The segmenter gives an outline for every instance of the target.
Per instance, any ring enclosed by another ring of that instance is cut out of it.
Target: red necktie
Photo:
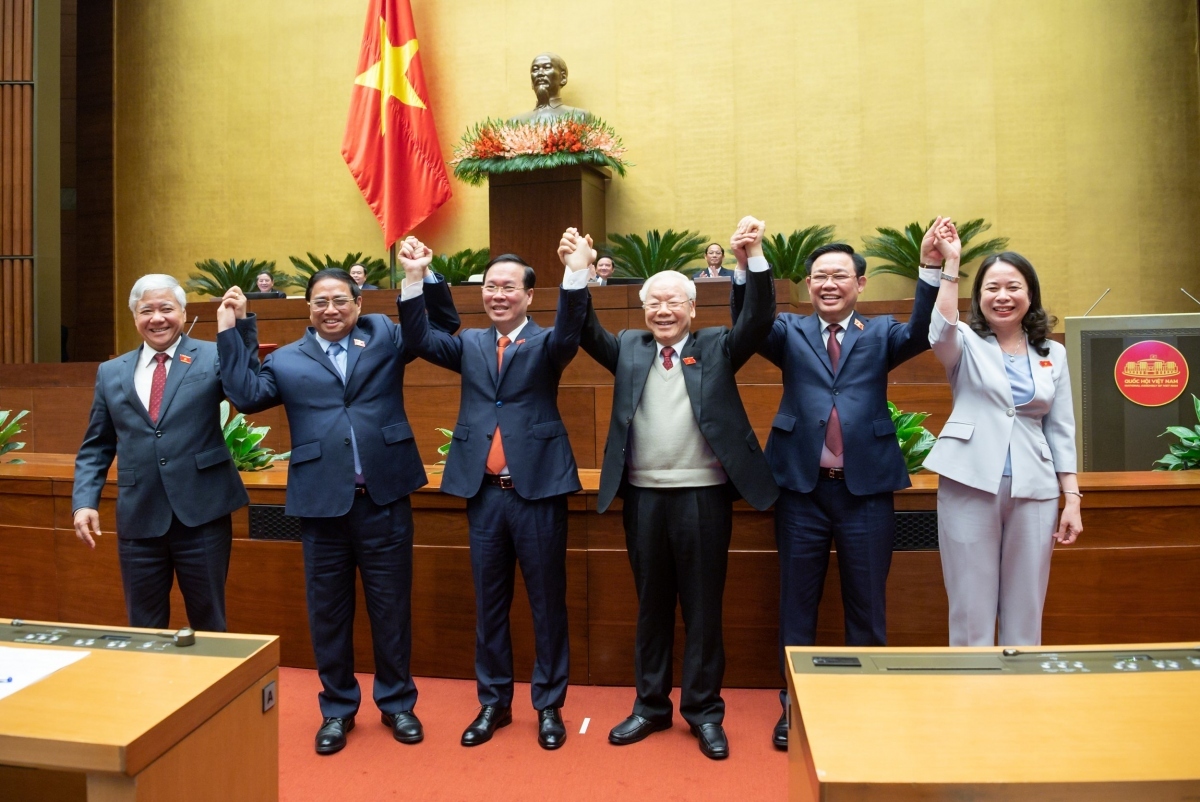
[[[834,456],[841,456],[844,447],[839,415],[835,404],[830,412],[826,430],[825,445]],[[841,345],[837,338],[837,334],[841,329],[840,324],[832,324],[827,328],[828,334],[827,350],[835,376],[837,372],[840,358]]]
[[[674,349],[669,346],[662,348],[663,365],[664,369],[670,371],[673,367],[672,357],[675,353]]]
[[[153,373],[150,393],[149,412],[152,422],[157,423],[160,411],[167,375],[165,364],[169,357],[166,353],[160,352],[155,354],[154,358],[157,363]]]
[[[500,428],[498,424],[495,429],[486,462],[487,473],[498,474],[507,464],[503,448]],[[497,367],[498,373],[502,366],[504,351],[511,342],[510,338],[502,335],[497,342]]]

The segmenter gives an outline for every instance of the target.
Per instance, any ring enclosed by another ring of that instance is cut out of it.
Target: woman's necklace
[[[1022,340],[1018,345],[1015,353],[1011,353],[1001,345],[1000,346],[1002,351],[1008,359],[1009,363],[1015,363],[1018,357],[1025,355],[1027,351],[1025,340]]]

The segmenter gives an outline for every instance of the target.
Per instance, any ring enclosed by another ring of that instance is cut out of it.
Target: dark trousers
[[[478,699],[482,705],[511,706],[514,677],[509,615],[514,595],[515,565],[519,562],[533,618],[536,655],[531,685],[533,708],[563,707],[568,682],[569,656],[566,586],[567,497],[559,496],[533,501],[521,498],[515,491],[485,484],[467,503],[470,552],[476,599],[476,646],[475,663]]]
[[[862,496],[851,495],[843,480],[821,478],[811,493],[798,493],[783,488],[775,506],[775,528],[781,575],[779,655],[781,670],[786,672],[783,647],[815,644],[818,611],[827,572],[831,542],[836,545],[844,611],[846,645],[877,646],[886,645],[886,584],[896,535],[892,492]]]
[[[624,527],[639,603],[635,648],[636,715],[656,721],[670,720],[673,706],[670,699],[676,599],[680,605],[686,634],[681,692],[680,714],[692,725],[723,722],[724,702],[720,694],[725,664],[722,625],[722,605],[732,524],[732,500],[726,485],[677,489],[651,489],[627,486],[624,497]]]
[[[170,593],[176,575],[184,600],[189,624],[194,630],[226,632],[225,587],[230,559],[232,537],[231,516],[225,515],[199,526],[187,527],[174,517],[167,532],[159,537],[130,539],[118,537],[118,554],[128,618],[131,627],[168,628],[170,621]]]
[[[355,569],[361,577],[371,631],[376,670],[372,695],[379,711],[390,714],[413,710],[418,693],[409,671],[411,647],[412,513],[408,496],[386,506],[378,506],[366,495],[357,495],[349,513],[337,518],[301,518],[301,528],[310,632],[319,676],[323,689],[318,698],[323,717],[345,717],[356,714],[362,697],[354,673],[353,626],[356,596]]]

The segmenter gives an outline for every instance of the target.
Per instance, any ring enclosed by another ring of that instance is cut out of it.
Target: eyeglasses
[[[661,302],[653,301],[643,304],[642,308],[649,312],[657,312],[664,308],[672,312],[678,311],[687,305],[691,301],[687,300],[677,300],[675,301]]]
[[[491,284],[487,284],[483,286],[483,291],[492,294],[517,295],[525,291],[524,287],[516,286],[502,286]]]
[[[353,303],[353,298],[343,296],[339,296],[332,299],[321,298],[315,299],[309,302],[309,306],[319,311],[324,311],[328,309],[331,303],[336,310],[340,311],[344,310]]]
[[[814,274],[810,275],[811,282],[817,286],[821,286],[827,283],[842,284],[846,284],[856,277],[848,273],[826,274],[821,274]]]

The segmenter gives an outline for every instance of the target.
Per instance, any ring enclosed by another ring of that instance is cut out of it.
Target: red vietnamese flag
[[[364,197],[380,223],[387,248],[418,225],[451,197],[451,190],[428,102],[428,97],[409,0],[370,0],[341,152]]]

